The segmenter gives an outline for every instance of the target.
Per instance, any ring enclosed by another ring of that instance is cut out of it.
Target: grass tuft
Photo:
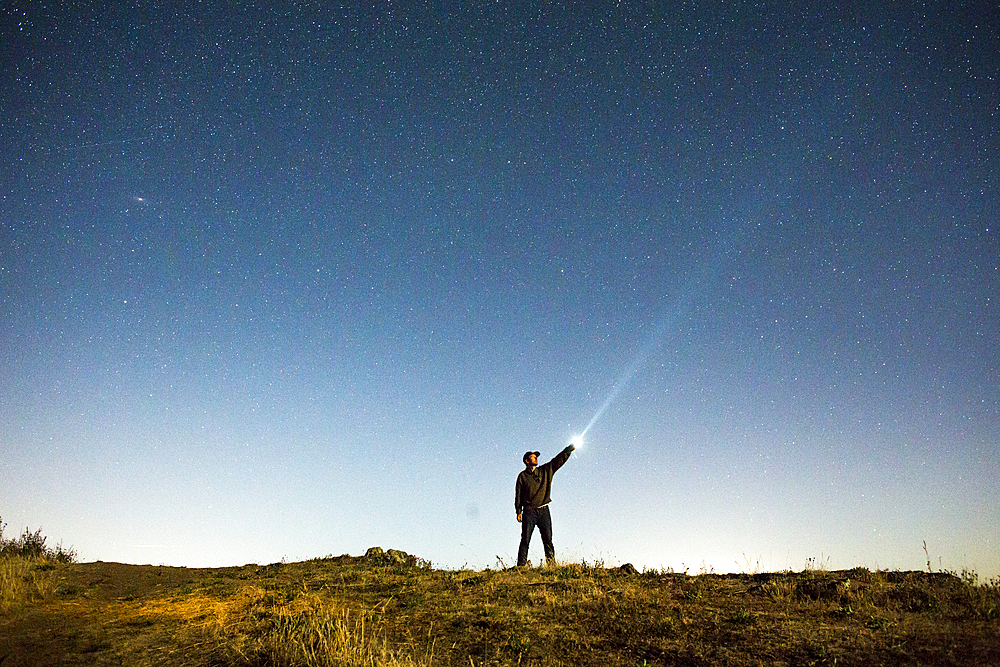
[[[57,589],[58,582],[54,573],[57,564],[75,563],[76,551],[64,548],[61,543],[55,548],[46,546],[46,538],[41,535],[41,529],[32,532],[26,527],[22,535],[14,539],[4,538],[3,532],[6,525],[0,517],[0,611],[9,611],[13,608],[50,598]]]
[[[7,555],[0,558],[0,610],[5,612],[18,607],[50,598],[56,591],[58,583],[50,560],[44,557]]]
[[[303,589],[292,593],[252,586],[241,590],[226,604],[218,618],[217,634],[221,641],[223,652],[245,664],[258,665],[322,667],[343,665],[401,667],[431,664],[428,659],[418,659],[403,649],[393,647],[386,639],[385,625],[375,610],[354,611],[334,600],[328,595]]]

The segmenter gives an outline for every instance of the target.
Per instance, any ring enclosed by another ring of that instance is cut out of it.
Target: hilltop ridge
[[[759,664],[814,665],[995,664],[1000,662],[1000,591],[996,582],[981,584],[969,574],[852,570],[693,575],[582,563],[547,567],[448,571],[402,551],[372,548],[364,556],[331,556],[301,562],[212,568],[190,568],[112,563],[60,563],[45,559],[3,558],[5,603],[0,612],[0,664],[7,665],[472,665],[662,665]],[[30,583],[19,599],[11,598],[9,582],[16,578]]]

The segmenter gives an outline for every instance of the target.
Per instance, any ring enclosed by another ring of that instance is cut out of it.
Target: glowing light
[[[605,411],[616,399],[621,392],[629,383],[638,370],[644,366],[648,357],[657,346],[667,330],[674,322],[683,310],[679,306],[676,311],[671,312],[663,318],[653,332],[645,346],[641,348],[633,360],[625,369],[618,381],[612,389],[604,402],[597,410],[579,437],[582,439],[591,428],[598,421]]]
[[[630,383],[634,375],[645,366],[647,360],[670,331],[677,329],[677,325],[687,312],[695,297],[703,288],[711,274],[711,266],[721,267],[721,262],[706,263],[701,266],[700,270],[692,271],[677,291],[672,306],[665,311],[651,333],[646,343],[638,350],[633,359],[625,368],[614,386],[578,437],[582,440],[610,406],[615,402],[619,395]]]
[[[576,435],[571,438],[570,442],[576,449],[580,449],[583,444],[583,438],[582,434],[580,435]]]

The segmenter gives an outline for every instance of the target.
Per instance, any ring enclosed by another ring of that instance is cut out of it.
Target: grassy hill
[[[723,575],[693,575],[576,564],[545,568],[445,571],[400,552],[373,550],[367,556],[330,557],[303,562],[207,569],[72,562],[45,554],[0,556],[0,665],[401,665],[760,665],[1000,665],[1000,586],[946,573],[852,570]]]

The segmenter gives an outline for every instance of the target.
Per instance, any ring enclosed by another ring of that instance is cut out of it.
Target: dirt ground
[[[114,615],[109,616],[109,610],[125,609],[132,600],[155,598],[160,593],[174,592],[203,578],[207,571],[186,568],[96,562],[69,564],[61,567],[58,576],[58,600],[17,610],[0,618],[0,667],[33,667],[91,665],[122,665],[122,656],[114,648],[121,636],[129,634],[129,625]]]

